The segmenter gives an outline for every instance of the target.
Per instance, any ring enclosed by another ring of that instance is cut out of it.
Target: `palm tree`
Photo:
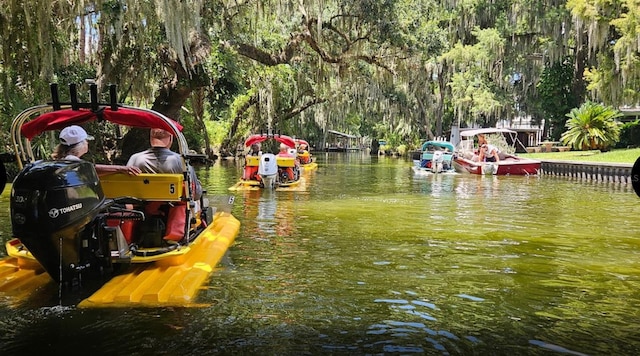
[[[601,104],[588,101],[583,104],[578,108],[574,108],[566,116],[569,118],[566,123],[567,130],[561,136],[561,141],[566,145],[578,150],[583,150],[596,149],[605,150],[612,146],[619,140],[620,128],[620,123],[615,120],[623,115],[616,109]]]

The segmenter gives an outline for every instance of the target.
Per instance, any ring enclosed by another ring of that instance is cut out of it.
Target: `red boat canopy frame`
[[[58,110],[43,114],[36,118],[22,125],[20,130],[22,135],[30,140],[43,132],[53,130],[58,130],[70,125],[83,123],[100,119],[127,126],[146,128],[161,128],[173,134],[174,129],[164,120],[152,112],[130,108],[119,108],[116,110],[106,107],[98,112],[96,112],[86,109],[73,110],[69,109]],[[183,127],[177,122],[167,118],[172,121],[176,128],[181,131]]]
[[[176,137],[179,154],[186,158],[189,153],[188,145],[182,133],[183,126],[177,122],[160,113],[153,110],[123,105],[114,106],[99,105],[97,109],[83,107],[72,109],[68,104],[56,110],[55,105],[48,104],[31,107],[18,114],[13,120],[11,127],[11,142],[16,154],[17,163],[21,170],[26,162],[33,162],[35,157],[29,141],[38,135],[47,131],[58,130],[73,124],[80,124],[97,120],[105,120],[113,123],[131,127],[148,128],[159,128],[164,129]],[[187,162],[183,159],[183,169],[187,170]]]
[[[248,147],[254,144],[259,143],[271,138],[281,143],[282,143],[291,148],[295,148],[296,144],[295,140],[291,137],[285,135],[275,134],[256,134],[248,137],[245,141],[245,146]]]
[[[306,140],[302,139],[295,139],[295,141],[298,146],[303,144],[307,146],[308,147],[310,147],[309,143]]]

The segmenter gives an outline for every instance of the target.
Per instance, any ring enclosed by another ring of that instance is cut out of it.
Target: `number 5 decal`
[[[170,194],[174,194],[175,192],[175,184],[171,183],[173,184],[170,184],[170,190],[169,188]]]

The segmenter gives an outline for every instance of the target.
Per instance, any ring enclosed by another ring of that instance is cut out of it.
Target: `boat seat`
[[[110,226],[119,225],[123,231],[128,242],[137,242],[133,231],[141,229],[142,240],[146,240],[145,245],[160,245],[158,241],[162,237],[166,240],[180,241],[184,235],[184,229],[186,221],[186,210],[187,206],[185,195],[184,178],[183,174],[166,174],[144,173],[136,176],[117,173],[101,177],[100,182],[106,199],[112,199],[123,197],[133,197],[143,201],[143,207],[139,208],[147,215],[143,222],[126,222],[116,219],[109,219],[108,223]],[[149,243],[152,239],[155,243]]]
[[[136,176],[119,173],[101,176],[100,181],[105,198],[115,199],[115,198],[128,196],[147,201],[180,201],[184,200],[184,178],[183,174],[166,174],[144,173]]]
[[[258,167],[260,158],[259,156],[246,156],[245,161],[246,159],[246,166],[254,167]]]
[[[295,157],[288,157],[282,156],[278,156],[276,157],[277,165],[280,167],[294,167],[295,165]]]

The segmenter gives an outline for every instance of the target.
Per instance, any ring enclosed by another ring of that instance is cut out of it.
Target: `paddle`
[[[638,157],[632,168],[631,175],[632,185],[634,190],[639,197],[640,197],[640,157]]]
[[[0,193],[1,195],[6,185],[7,179],[6,169],[3,162],[1,160],[0,163]]]

